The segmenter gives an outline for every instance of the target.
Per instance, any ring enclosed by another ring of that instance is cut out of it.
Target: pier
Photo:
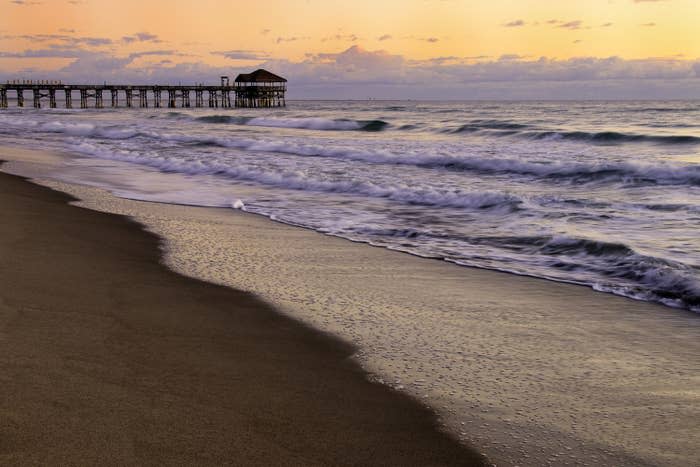
[[[115,85],[105,83],[101,85],[64,84],[59,81],[13,80],[0,85],[0,109],[9,108],[9,97],[14,95],[17,107],[25,107],[25,97],[31,97],[33,108],[42,108],[43,104],[51,108],[58,108],[57,96],[62,97],[65,108],[70,109],[76,106],[83,109],[90,108],[100,109],[105,107],[104,98],[108,97],[109,108],[120,108],[120,103],[127,108],[162,108],[187,108],[191,107],[228,108],[235,107],[256,108],[285,107],[286,79],[261,69],[249,74],[240,74],[232,85],[228,77],[222,76],[220,85]],[[194,106],[190,99],[194,95]]]

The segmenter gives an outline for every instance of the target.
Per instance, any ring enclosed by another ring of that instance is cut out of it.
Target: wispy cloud
[[[561,23],[556,27],[572,30],[577,30],[581,28],[583,23],[581,20],[573,20],[575,21],[570,21]]]
[[[504,24],[502,25],[505,27],[521,27],[526,25],[526,23],[525,21],[521,19],[516,19],[518,20],[511,21]]]
[[[9,3],[10,3],[21,6],[26,6],[39,5],[43,3],[38,1],[20,0],[10,0]]]
[[[386,34],[380,36],[376,39],[379,41],[384,41],[392,39],[392,35]]]
[[[210,54],[220,55],[232,60],[256,60],[260,61],[269,59],[270,58],[268,53],[259,51],[251,50],[230,50],[226,51],[214,51]]]
[[[599,27],[610,27],[614,24],[612,22],[606,22],[608,23],[604,23]]]
[[[161,43],[163,42],[157,35],[146,32],[140,32],[132,35],[122,37],[121,40],[123,43],[128,44],[138,42],[142,42]]]
[[[359,39],[360,39],[357,35],[353,34],[335,34],[335,35],[324,37],[320,40],[323,42],[332,41],[346,41],[355,42]]]
[[[281,43],[288,42],[292,42],[304,40],[308,40],[311,38],[307,36],[289,36],[285,37],[283,36],[279,36],[275,39],[275,43],[279,44]]]
[[[646,27],[652,27],[656,26],[656,23],[652,22],[647,22],[649,23],[645,23],[641,24],[641,26]]]
[[[112,39],[100,37],[87,37],[72,36],[64,34],[25,34],[21,35],[13,35],[1,36],[5,39],[18,39],[36,43],[47,42],[54,42],[59,44],[59,46],[80,46],[85,45],[93,47],[112,45],[113,43]]]

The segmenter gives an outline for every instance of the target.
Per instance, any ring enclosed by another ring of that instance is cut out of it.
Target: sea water
[[[241,208],[279,221],[358,241],[460,264],[585,285],[607,292],[699,312],[700,306],[700,101],[634,102],[477,102],[291,101],[286,109],[22,109],[12,108],[0,111],[0,142],[67,151],[79,157],[77,164],[85,180],[109,188],[122,197],[171,203]],[[181,178],[151,177],[152,171],[185,175],[188,183]]]

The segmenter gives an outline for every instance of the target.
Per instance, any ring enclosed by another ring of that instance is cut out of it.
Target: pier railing
[[[151,106],[155,108],[198,107],[221,108],[240,107],[286,107],[285,95],[286,83],[236,83],[232,85],[195,85],[191,86],[175,85],[69,85],[56,81],[27,82],[9,81],[0,85],[0,108],[7,108],[11,93],[15,95],[17,107],[25,107],[25,93],[29,94],[34,108],[41,108],[43,103],[47,103],[50,109],[58,106],[57,96],[62,97],[65,108],[74,108],[74,97],[78,98],[76,104],[81,108],[105,108],[104,98],[108,98],[109,107],[116,108],[122,103],[127,108],[147,108]],[[194,94],[194,106],[190,99]]]

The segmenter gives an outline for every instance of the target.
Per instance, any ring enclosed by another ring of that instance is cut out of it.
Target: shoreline
[[[694,456],[693,413],[697,412],[698,395],[693,382],[693,349],[697,347],[696,318],[664,307],[596,292],[584,287],[479,269],[474,269],[354,242],[229,209],[182,206],[121,199],[95,188],[48,180],[56,172],[28,170],[38,183],[73,195],[82,207],[129,216],[166,240],[164,255],[166,266],[182,274],[255,294],[304,324],[342,338],[360,350],[353,356],[375,379],[432,406],[449,431],[480,450],[499,465],[554,465],[591,462],[621,465],[684,465]],[[17,173],[28,173],[22,164],[7,166]],[[38,162],[44,155],[34,160],[26,153],[13,159]],[[57,178],[75,183],[64,171]],[[171,175],[153,173],[154,181]],[[654,430],[663,424],[665,433]]]
[[[0,298],[3,393],[2,459],[10,463],[158,463],[162,462],[247,463],[359,463],[481,465],[482,457],[438,429],[435,415],[412,398],[368,380],[358,365],[348,358],[354,350],[345,343],[284,316],[250,294],[188,278],[167,269],[160,260],[159,238],[127,218],[67,205],[75,198],[0,172],[0,201],[9,226],[0,238],[5,267],[0,268],[4,286]]]

